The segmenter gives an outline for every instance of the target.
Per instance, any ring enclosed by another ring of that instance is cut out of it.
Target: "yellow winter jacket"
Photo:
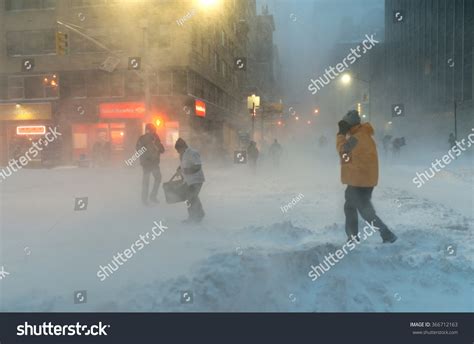
[[[361,187],[373,187],[377,185],[378,181],[378,155],[376,145],[373,138],[374,130],[370,123],[364,123],[352,127],[347,135],[338,134],[336,144],[341,161],[341,180],[343,184]]]

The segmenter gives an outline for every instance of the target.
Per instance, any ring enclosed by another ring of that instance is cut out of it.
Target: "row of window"
[[[204,99],[221,107],[232,110],[234,112],[238,112],[240,104],[238,100],[231,96],[227,94],[222,90],[205,78],[200,75],[196,73],[190,72],[189,75],[189,83],[190,93],[200,98]]]
[[[48,9],[52,9],[56,8],[56,0],[5,0],[5,10],[8,11],[34,10]],[[120,0],[70,0],[71,7],[87,7],[105,5],[110,5],[117,4]]]
[[[67,72],[56,75],[12,76],[0,78],[0,95],[0,99],[17,100],[51,99],[66,98],[81,98],[139,96],[144,95],[144,81],[133,72],[111,73],[92,71],[78,71],[76,72]],[[185,95],[190,93],[222,107],[236,109],[238,105],[235,100],[206,79],[195,73],[190,72],[190,78],[188,84],[188,74],[184,71],[161,71],[150,77],[150,91],[152,95],[162,96],[173,95]]]
[[[22,76],[11,76],[6,78],[6,94],[0,94],[0,98],[2,97],[11,100],[30,99],[59,98],[60,94],[62,98],[109,97],[138,96],[143,95],[144,85],[144,81],[134,73],[110,73],[93,71],[81,72],[69,72],[61,73],[55,86],[45,82],[45,80],[50,80],[52,76],[46,75]],[[150,87],[152,95],[170,95],[174,93],[185,93],[186,89],[183,89],[183,84],[178,83],[180,79],[177,75],[173,84],[172,72],[162,72],[157,75],[150,78]]]
[[[39,30],[35,31],[10,31],[6,33],[7,52],[8,56],[20,56],[43,55],[55,54],[55,34],[56,30]],[[94,43],[77,34],[71,34],[69,37],[69,50],[71,54],[84,53],[91,53],[103,51],[103,49]],[[155,35],[150,38],[150,42],[162,49],[169,48],[171,44],[171,35],[169,25],[160,25]],[[107,30],[95,29],[94,38],[99,41],[104,43],[113,50],[120,50],[119,46],[114,46],[110,41],[111,34]]]
[[[5,11],[27,10],[50,9],[54,9],[56,6],[56,0],[5,0]]]
[[[36,10],[49,9],[55,9],[57,4],[57,0],[5,0],[5,10],[8,11]],[[125,0],[70,0],[70,7],[91,7],[96,6],[115,5]],[[169,0],[161,0],[162,3],[167,3],[172,2]]]

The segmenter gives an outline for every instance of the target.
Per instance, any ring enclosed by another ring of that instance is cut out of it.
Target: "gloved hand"
[[[338,135],[345,135],[349,132],[350,128],[349,124],[343,120],[342,120],[338,122],[339,130]]]

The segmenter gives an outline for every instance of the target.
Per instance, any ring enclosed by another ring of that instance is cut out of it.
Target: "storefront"
[[[73,161],[79,161],[83,160],[90,161],[92,165],[98,165],[110,163],[120,164],[135,153],[136,143],[140,135],[144,133],[146,123],[153,123],[157,126],[158,133],[165,145],[172,146],[179,136],[179,122],[175,120],[171,120],[166,114],[157,110],[153,109],[151,115],[147,116],[144,102],[108,102],[98,104],[98,111],[99,123],[83,123],[79,122],[73,123],[71,127],[72,133],[72,139]]]
[[[0,104],[0,165],[6,165],[10,159],[16,159],[30,149],[33,142],[41,138],[46,132],[50,126],[53,126],[52,119],[52,108],[50,103],[13,103],[9,104]],[[49,165],[53,165],[58,163],[60,159],[60,152],[61,142],[59,140],[50,144],[42,150],[39,155],[34,158],[29,165],[29,167]]]

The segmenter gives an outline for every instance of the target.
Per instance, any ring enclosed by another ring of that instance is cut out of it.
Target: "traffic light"
[[[68,55],[69,53],[69,39],[68,34],[61,32],[57,31],[59,32],[56,32],[56,54],[59,55]]]
[[[160,128],[163,123],[163,120],[160,118],[155,118],[154,124],[155,124],[157,128]]]

